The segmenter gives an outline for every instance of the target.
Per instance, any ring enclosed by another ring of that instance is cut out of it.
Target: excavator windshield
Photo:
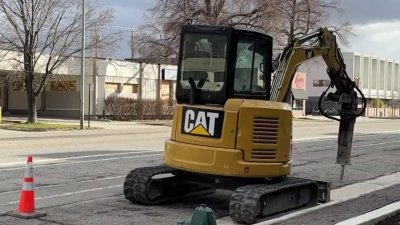
[[[228,98],[252,98],[268,100],[270,95],[270,85],[272,53],[272,39],[270,36],[257,32],[229,27],[218,27],[186,25],[182,27],[180,55],[176,96],[178,103],[205,104],[218,104],[223,105]]]
[[[192,78],[195,84],[196,89],[199,89],[203,91],[220,92],[225,85],[226,63],[227,39],[227,35],[205,34],[187,34],[184,39],[183,52],[180,71],[182,74],[179,81],[183,89],[191,90],[191,86],[189,82],[190,78]]]

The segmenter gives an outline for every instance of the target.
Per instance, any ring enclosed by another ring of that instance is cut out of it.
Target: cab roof
[[[263,32],[251,29],[238,27],[226,26],[206,25],[194,25],[188,24],[181,27],[184,32],[191,32],[198,33],[196,32],[207,33],[219,33],[224,34],[222,33],[232,32],[238,34],[244,34],[252,36],[262,36],[262,38],[270,39],[272,41],[273,37]]]

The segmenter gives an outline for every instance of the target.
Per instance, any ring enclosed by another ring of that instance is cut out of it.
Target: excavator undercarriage
[[[127,176],[124,185],[124,194],[126,198],[133,203],[152,205],[168,203],[192,197],[197,197],[214,193],[218,189],[233,191],[229,205],[229,213],[233,221],[248,224],[252,224],[263,218],[274,214],[283,212],[294,209],[313,206],[319,203],[325,203],[330,201],[330,184],[325,182],[293,177],[283,177],[272,179],[250,178],[245,179],[241,178],[217,176],[213,176],[173,169],[166,166],[156,166],[152,167],[145,167],[132,170]]]

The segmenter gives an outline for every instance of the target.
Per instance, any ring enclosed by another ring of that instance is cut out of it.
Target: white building
[[[145,63],[119,60],[86,58],[85,97],[86,106],[85,115],[103,115],[105,108],[105,100],[111,93],[137,99],[174,99],[177,66],[173,65]],[[400,114],[400,109],[376,109],[371,100],[379,99],[389,106],[391,101],[400,99],[400,61],[352,52],[343,52],[348,74],[358,85],[368,100],[367,116],[395,115]],[[67,86],[61,85],[61,81],[50,81],[38,100],[37,105],[39,115],[52,115],[74,117],[79,117],[80,85],[80,58],[70,58],[55,72],[63,77],[64,82]],[[303,74],[301,79],[295,79],[292,87],[296,89],[294,107],[297,116],[318,113],[318,98],[331,82],[326,72],[326,64],[319,58],[298,67],[299,74]],[[2,86],[0,90],[0,105],[5,112],[26,112],[27,106],[27,97],[23,87],[8,87]],[[16,67],[7,60],[0,60],[0,75],[12,72]],[[327,103],[325,106],[329,112],[333,113],[339,106]],[[43,73],[43,68],[39,66],[38,73]],[[90,113],[89,110],[89,84],[90,86]],[[306,89],[306,93],[302,94],[301,89]]]
[[[344,52],[343,55],[346,66],[346,70],[350,78],[355,81],[360,89],[368,100],[368,109],[366,113],[367,116],[382,115],[379,111],[383,110],[383,115],[389,115],[392,111],[387,112],[383,109],[376,110],[372,101],[378,99],[385,103],[388,108],[391,101],[395,101],[400,99],[399,93],[400,89],[400,61],[354,52]],[[326,73],[326,66],[322,59],[318,59],[304,65],[299,69],[307,74],[307,88],[308,100],[306,104],[306,113],[311,114],[317,110],[317,105],[318,99],[322,92],[327,88],[330,83],[330,79]],[[334,106],[332,106],[332,111]]]
[[[85,115],[102,115],[105,109],[105,98],[109,95],[113,93],[137,99],[174,99],[175,82],[176,78],[176,66],[172,65],[158,64],[148,64],[136,62],[117,60],[86,58],[85,87],[85,100],[86,104]],[[62,77],[62,81],[50,81],[46,86],[43,92],[37,102],[38,115],[52,115],[72,117],[79,117],[80,99],[80,62],[80,58],[71,58],[57,69],[56,73]],[[23,86],[11,87],[4,86],[0,88],[0,105],[3,109],[3,112],[25,113],[27,108],[27,98]],[[12,72],[15,67],[8,62],[4,60],[0,62],[0,74],[4,74]],[[89,90],[90,92],[90,113],[89,110]],[[43,72],[39,66],[37,73]]]

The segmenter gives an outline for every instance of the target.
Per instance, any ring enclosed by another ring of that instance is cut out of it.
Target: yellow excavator
[[[230,217],[237,222],[251,224],[262,218],[272,214],[329,201],[330,185],[326,182],[287,176],[291,173],[292,158],[292,108],[287,102],[293,77],[299,65],[317,57],[321,56],[327,65],[327,74],[332,82],[329,88],[321,95],[319,107],[323,115],[340,122],[338,137],[338,150],[336,162],[342,166],[342,178],[345,165],[350,164],[350,159],[354,125],[357,117],[363,114],[366,104],[363,94],[347,74],[345,64],[334,34],[326,28],[322,28],[314,33],[296,39],[284,49],[280,56],[273,60],[273,40],[271,36],[258,31],[230,27],[185,25],[181,30],[181,39],[176,90],[177,103],[174,113],[171,138],[165,142],[164,157],[164,165],[133,169],[126,177],[124,184],[124,195],[129,201],[140,204],[153,205],[175,200],[187,196],[213,193],[217,189],[233,190],[229,207]],[[339,117],[325,115],[321,102],[325,100],[337,102],[340,106]],[[330,87],[334,88],[333,92],[327,93]]]

